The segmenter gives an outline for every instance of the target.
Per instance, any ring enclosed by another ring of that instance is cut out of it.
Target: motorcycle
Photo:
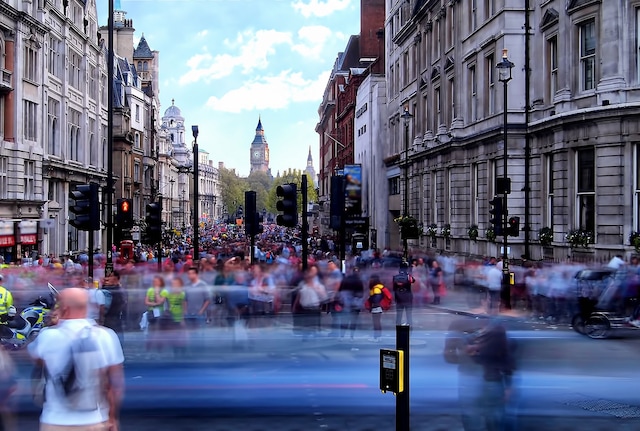
[[[49,298],[40,296],[29,304],[21,313],[10,316],[7,322],[0,324],[0,345],[11,350],[18,350],[24,347],[30,342],[34,340],[42,329],[49,324],[49,313],[53,309],[58,292],[51,284],[47,284],[50,292]],[[15,314],[15,307],[13,311]]]

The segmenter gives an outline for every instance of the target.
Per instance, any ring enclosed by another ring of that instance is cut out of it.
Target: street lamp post
[[[403,217],[407,217],[409,210],[409,178],[408,174],[409,168],[408,159],[409,137],[409,127],[410,121],[413,116],[409,111],[408,106],[405,106],[403,114],[401,116],[404,121],[405,130],[404,161],[404,190],[403,213]],[[407,229],[404,233],[401,225],[400,229],[403,243],[403,257],[406,262],[408,259],[408,248]]]
[[[197,268],[199,257],[199,216],[200,212],[199,203],[199,174],[198,170],[199,154],[197,139],[198,138],[199,130],[197,125],[192,125],[192,134],[194,139],[193,150],[193,156],[194,160],[193,164],[194,170],[194,202],[193,217],[194,221],[193,234],[193,244],[194,248],[193,263]]]
[[[169,204],[170,214],[169,225],[172,230],[173,228],[173,220],[174,216],[173,201],[174,191],[173,193],[173,188],[175,181],[172,176],[169,181],[170,185],[170,200]]]
[[[502,222],[503,228],[503,241],[502,266],[503,276],[502,281],[501,302],[502,307],[506,309],[511,309],[510,294],[510,273],[508,255],[508,195],[510,191],[508,176],[508,111],[507,107],[508,101],[508,83],[512,78],[512,70],[515,64],[508,60],[508,49],[503,49],[502,61],[496,65],[499,73],[499,81],[504,84],[503,98],[503,178],[502,193],[503,191],[503,218]]]

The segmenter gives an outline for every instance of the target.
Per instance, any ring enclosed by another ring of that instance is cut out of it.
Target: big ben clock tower
[[[256,133],[253,141],[250,147],[250,172],[259,171],[270,173],[269,164],[269,151],[268,144],[264,135],[264,131],[260,117],[256,129]]]

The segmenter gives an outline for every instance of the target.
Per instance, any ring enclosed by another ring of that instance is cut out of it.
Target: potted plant
[[[411,216],[402,216],[394,219],[395,222],[399,225],[402,237],[404,238],[411,239],[419,238],[421,233],[421,229],[417,219]]]
[[[436,237],[437,233],[437,226],[435,223],[431,223],[433,224],[428,225],[427,230],[426,232],[429,237],[434,238]]]
[[[580,247],[587,248],[589,244],[593,243],[593,233],[589,231],[581,229],[573,229],[566,234],[566,240],[571,248],[576,248]]]
[[[629,242],[631,246],[633,246],[636,252],[636,253],[640,253],[640,232],[635,231],[630,234],[629,238]]]
[[[492,242],[495,242],[496,238],[496,236],[495,232],[493,228],[488,228],[485,232],[485,236],[487,239],[488,240]]]
[[[445,238],[449,238],[451,235],[451,228],[450,224],[446,224],[442,227],[441,231],[441,235]]]
[[[551,245],[553,240],[553,230],[548,227],[544,227],[539,230],[538,238],[540,243],[543,247],[547,247]]]
[[[475,242],[477,239],[479,234],[478,227],[476,224],[472,225],[468,228],[468,235],[471,240]]]

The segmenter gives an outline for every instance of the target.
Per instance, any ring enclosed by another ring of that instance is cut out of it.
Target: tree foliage
[[[223,167],[224,168],[219,169],[219,180],[222,203],[228,214],[234,214],[240,205],[244,206],[244,193],[248,188],[246,181],[238,176],[235,170],[228,169]]]

